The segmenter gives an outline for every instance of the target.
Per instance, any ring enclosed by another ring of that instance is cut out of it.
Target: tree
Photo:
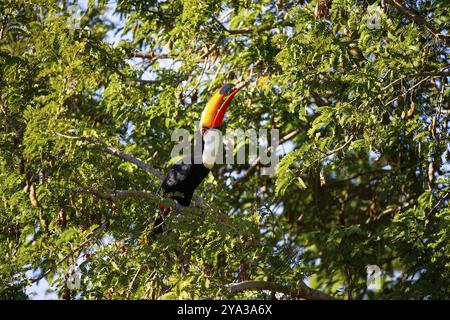
[[[449,132],[449,64],[448,9],[443,1],[358,1],[354,0],[314,1],[244,1],[201,0],[90,1],[74,21],[73,3],[53,0],[1,1],[0,46],[0,298],[26,298],[25,287],[45,277],[62,298],[108,299],[112,298],[147,299],[182,298],[259,298],[438,299],[450,297]],[[229,111],[227,128],[279,128],[282,142],[292,149],[283,156],[274,176],[262,175],[260,165],[219,165],[197,191],[196,203],[190,208],[174,211],[164,222],[166,232],[151,238],[152,222],[160,214],[157,190],[162,173],[167,171],[172,147],[171,134],[177,127],[191,130],[212,90],[226,82],[235,82],[242,78],[249,84],[239,93]],[[381,285],[376,289],[367,285],[366,265],[377,265],[381,270]],[[82,276],[79,288],[67,281],[75,267]]]

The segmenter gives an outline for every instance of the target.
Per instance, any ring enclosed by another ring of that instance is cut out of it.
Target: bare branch
[[[164,175],[159,172],[159,171],[143,162],[123,152],[122,152],[110,147],[105,147],[104,150],[107,153],[132,163],[136,165],[140,168],[150,173],[155,176],[159,179],[162,180],[164,179]]]
[[[330,156],[335,154],[341,151],[347,147],[353,140],[355,136],[352,133],[346,140],[346,142],[341,146],[326,153],[325,153],[323,157],[319,159],[319,162],[325,159]]]
[[[421,80],[406,91],[403,93],[402,93],[389,101],[384,105],[387,106],[389,105],[400,98],[400,97],[405,96],[410,92],[420,85],[424,82],[430,79],[430,76],[428,76]]]
[[[85,137],[69,135],[60,133],[55,131],[49,131],[52,133],[56,135],[67,139],[74,140],[86,140],[86,138]]]
[[[178,57],[178,55],[174,54],[156,54],[153,52],[148,53],[142,52],[137,52],[139,53],[135,53],[131,54],[130,58],[140,58],[153,60],[162,59],[173,59]]]
[[[199,59],[203,59],[207,56],[212,53],[217,46],[217,43],[214,43],[213,45],[208,48],[207,49],[199,58]]]
[[[236,35],[247,34],[255,32],[255,29],[253,28],[234,29],[229,29],[225,28],[225,31],[233,35]],[[262,29],[261,31],[263,31]]]
[[[149,199],[156,198],[159,196],[153,193],[141,191],[127,190],[111,190],[101,191],[93,189],[86,189],[86,191],[95,195],[99,198],[107,200],[115,200],[127,198],[142,198]]]
[[[266,290],[274,292],[278,292],[286,294],[294,298],[310,300],[335,300],[335,298],[318,290],[308,287],[302,280],[294,286],[282,285],[275,282],[250,280],[237,283],[229,284],[225,286],[231,293],[235,293],[248,290]]]
[[[140,160],[135,158],[130,155],[115,149],[111,147],[104,147],[103,151],[109,154],[117,157],[132,163],[156,177],[161,180],[162,180],[166,177],[156,169],[147,164]],[[139,191],[128,191],[111,191],[108,193],[97,191],[97,195],[101,198],[107,199],[111,199],[111,197],[117,198],[134,197],[142,197],[149,198],[153,196],[153,194]],[[64,134],[57,132],[52,132],[59,136],[67,139],[76,140],[86,140],[86,137],[78,136],[72,136]],[[211,207],[209,203],[201,197],[194,195],[193,198],[195,202],[201,204],[205,207]],[[91,193],[96,190],[90,190]]]
[[[133,53],[128,57],[133,58],[137,58],[148,59],[152,61],[160,59],[173,59],[180,58],[180,57],[177,53],[166,54],[160,53],[162,54],[156,54],[153,52],[147,53],[143,52],[139,52],[137,53]],[[216,42],[214,44],[208,47],[199,57],[200,60],[202,60],[210,54],[217,46]]]
[[[313,98],[317,105],[318,106],[324,106],[328,104],[328,102],[320,96],[317,92],[313,91],[312,90],[311,94]]]
[[[136,280],[143,267],[144,266],[140,265],[133,278],[128,288],[127,294],[126,297],[128,299],[130,297],[131,291]]]
[[[251,28],[233,29],[229,29],[223,25],[223,24],[220,20],[215,17],[213,17],[213,18],[219,26],[221,29],[230,34],[235,35],[241,35],[250,34],[256,32],[266,31],[271,29],[274,27],[272,26],[266,26],[259,28]]]

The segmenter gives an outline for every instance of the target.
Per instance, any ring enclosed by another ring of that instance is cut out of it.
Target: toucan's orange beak
[[[235,86],[232,84],[225,84],[220,88],[216,90],[208,102],[202,114],[200,122],[200,129],[202,134],[207,130],[212,128],[216,128],[221,126],[225,113],[231,101],[240,89],[241,88],[237,88],[233,89]],[[227,97],[224,103],[225,96]]]

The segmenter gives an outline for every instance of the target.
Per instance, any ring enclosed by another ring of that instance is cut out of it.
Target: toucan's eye
[[[233,89],[234,85],[232,84],[226,84],[220,89],[219,93],[223,95],[227,94],[229,92]]]

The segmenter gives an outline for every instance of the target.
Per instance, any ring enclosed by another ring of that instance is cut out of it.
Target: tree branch
[[[320,291],[309,287],[302,281],[301,281],[295,286],[282,285],[275,282],[250,280],[248,281],[244,281],[242,282],[229,284],[225,286],[231,293],[235,293],[248,290],[265,290],[287,294],[293,298],[303,299],[310,300],[334,300],[337,299]]]
[[[178,55],[174,54],[156,54],[153,52],[147,53],[143,52],[139,52],[137,53],[132,53],[130,57],[131,58],[140,58],[153,60],[162,59],[173,59],[178,57]]]
[[[426,27],[435,37],[439,38],[443,38],[444,41],[448,44],[450,44],[450,38],[446,35],[441,33],[433,26],[423,17],[409,9],[403,4],[401,0],[386,0],[386,2],[394,7],[409,19],[420,25],[422,25]]]
[[[228,29],[224,27],[224,30],[230,34],[234,35],[249,34],[255,32],[255,29],[253,28],[234,29]],[[257,31],[264,31],[264,29],[268,30],[267,29],[269,28],[267,28],[262,29]]]
[[[250,34],[255,32],[266,31],[271,29],[275,27],[267,25],[269,26],[262,27],[258,29],[252,28],[233,29],[229,29],[223,25],[223,24],[220,20],[215,17],[213,17],[213,18],[222,30],[223,30],[228,33],[233,35],[237,35]]]
[[[123,152],[117,150],[111,147],[106,147],[105,146],[104,151],[109,154],[115,156],[132,163],[136,165],[140,168],[150,173],[155,176],[159,179],[162,180],[164,179],[164,175],[159,172],[159,171],[143,162],[142,161],[135,158],[130,155]]]
[[[136,165],[140,168],[146,171],[161,180],[162,180],[166,177],[165,176],[159,172],[159,171],[138,159],[135,158],[130,155],[123,152],[117,150],[111,147],[105,147],[103,150],[107,153],[111,155],[115,156],[132,163]],[[207,207],[211,207],[207,201],[206,201],[202,198],[196,195],[193,196],[195,202],[201,203],[203,206]]]
[[[178,54],[174,53],[169,54],[165,54],[161,53],[162,54],[156,54],[153,52],[147,53],[143,52],[139,52],[137,53],[133,53],[128,57],[131,58],[138,58],[149,59],[152,61],[160,59],[175,59],[180,57]],[[217,43],[214,43],[205,50],[199,57],[200,60],[202,60],[207,56],[217,47]]]
[[[348,146],[353,140],[355,136],[352,133],[346,140],[346,141],[343,145],[332,150],[326,153],[325,153],[323,157],[319,159],[319,162],[326,159],[326,158],[339,152]]]
[[[135,158],[130,155],[115,149],[111,147],[104,147],[103,151],[109,154],[127,161],[132,163],[156,177],[160,180],[162,180],[166,177],[156,169],[152,167],[140,160]],[[96,191],[98,197],[106,199],[111,199],[111,197],[117,198],[134,197],[143,197],[148,198],[152,197],[152,193],[143,192],[139,191],[131,191],[124,190],[120,191],[110,191],[106,193],[98,191]],[[86,140],[86,137],[76,136],[71,136],[57,132],[52,132],[55,134],[64,138],[74,140]],[[211,208],[210,204],[205,200],[198,195],[194,195],[193,198],[195,202],[201,204],[205,207]],[[94,190],[90,190],[89,192],[93,193]]]
[[[149,192],[129,190],[111,190],[101,191],[93,189],[86,189],[86,191],[93,194],[99,198],[106,200],[115,200],[127,198],[141,198],[150,199],[159,197],[156,194]]]
[[[321,97],[317,92],[313,91],[312,90],[311,94],[314,100],[319,107],[322,106],[324,106],[328,104],[326,100]]]

